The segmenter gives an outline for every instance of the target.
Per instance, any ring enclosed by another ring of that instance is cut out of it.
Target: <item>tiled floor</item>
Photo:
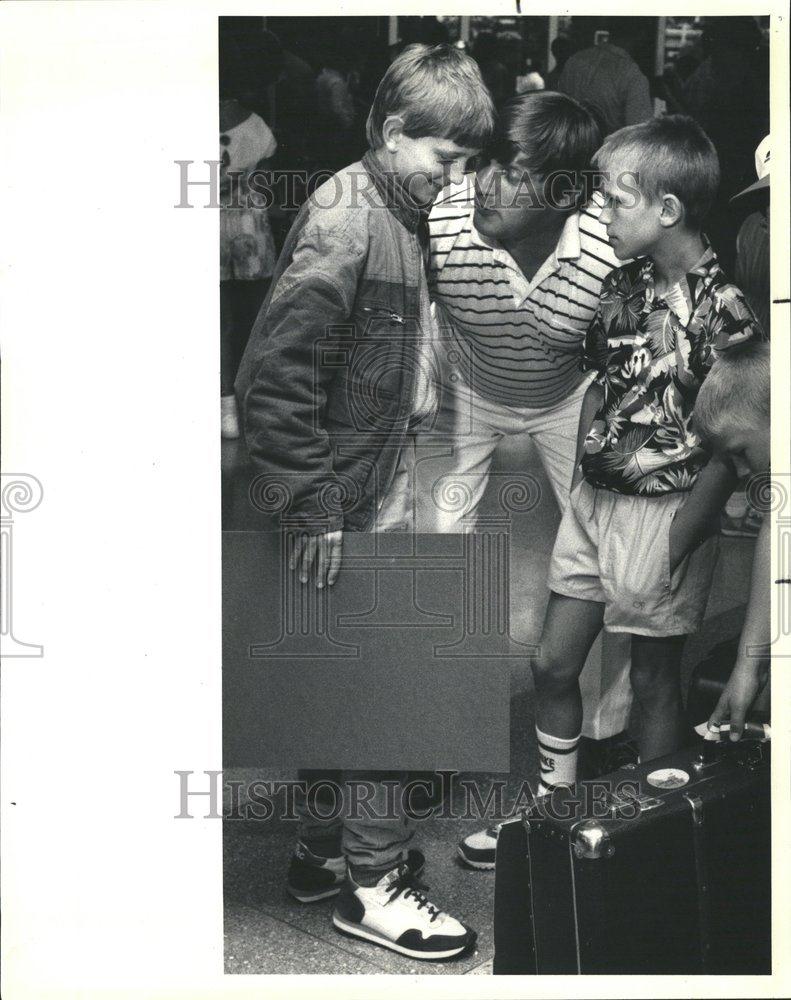
[[[420,963],[337,933],[330,922],[331,901],[301,906],[285,894],[284,878],[294,841],[293,823],[276,817],[267,821],[226,820],[224,841],[225,931],[226,972],[231,973],[311,973],[490,974],[494,949],[492,929],[494,873],[467,870],[458,863],[454,848],[459,839],[480,825],[472,820],[433,818],[419,825],[419,845],[428,858],[424,877],[431,888],[430,897],[479,932],[476,952],[447,963]],[[512,635],[525,642],[536,642],[539,636],[546,598],[545,579],[551,547],[559,516],[553,501],[541,502],[514,534],[512,552]],[[708,608],[707,623],[701,633],[689,640],[685,655],[685,674],[712,644],[737,632],[740,626],[754,544],[746,539],[723,539],[718,569]],[[516,663],[511,676],[511,767],[506,794],[514,797],[521,781],[533,775],[536,768],[535,749],[529,735],[533,729],[533,690],[528,663]],[[224,509],[223,531],[263,529],[269,526],[249,510],[242,446],[234,442],[223,442]],[[530,471],[547,485],[531,444],[520,437],[501,449],[496,461],[501,469]],[[245,780],[264,775],[226,770],[225,778]],[[486,782],[502,775],[464,775]],[[268,778],[296,776],[266,774]]]

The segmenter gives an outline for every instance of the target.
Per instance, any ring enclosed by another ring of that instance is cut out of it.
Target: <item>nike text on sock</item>
[[[581,733],[571,739],[552,736],[543,732],[536,727],[540,765],[540,781],[539,794],[545,794],[562,785],[573,785],[576,780],[578,748]]]

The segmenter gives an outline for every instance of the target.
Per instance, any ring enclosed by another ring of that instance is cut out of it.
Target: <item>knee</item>
[[[681,695],[678,680],[671,671],[654,666],[644,665],[638,666],[633,662],[631,672],[631,684],[635,695],[642,705],[650,705],[675,700]]]
[[[578,679],[577,672],[569,667],[568,662],[557,656],[553,655],[551,651],[542,651],[532,660],[532,670],[535,687],[539,693],[550,694],[565,691],[576,683]]]

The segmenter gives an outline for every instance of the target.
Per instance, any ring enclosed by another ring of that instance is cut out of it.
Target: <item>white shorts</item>
[[[707,539],[670,574],[669,533],[676,512],[689,496],[684,492],[655,497],[629,496],[593,487],[583,480],[574,490],[562,519],[552,555],[548,581],[549,589],[564,596],[605,603],[604,628],[609,631],[660,637],[689,634],[698,630],[704,617],[718,550],[718,537]]]

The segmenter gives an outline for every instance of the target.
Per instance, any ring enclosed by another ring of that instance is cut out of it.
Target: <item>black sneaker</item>
[[[337,901],[332,919],[335,927],[341,932],[379,945],[412,958],[433,961],[452,958],[471,948],[477,939],[476,933],[455,918],[437,908],[425,895],[423,886],[404,863],[382,877],[374,887],[363,887],[356,884],[350,876]]]
[[[294,898],[303,903],[315,902],[337,896],[346,881],[347,869],[346,860],[343,855],[327,858],[315,855],[302,841],[298,841],[290,863],[287,878],[287,891]],[[416,849],[410,849],[405,863],[414,876],[418,876],[422,873],[425,863],[423,853]]]

